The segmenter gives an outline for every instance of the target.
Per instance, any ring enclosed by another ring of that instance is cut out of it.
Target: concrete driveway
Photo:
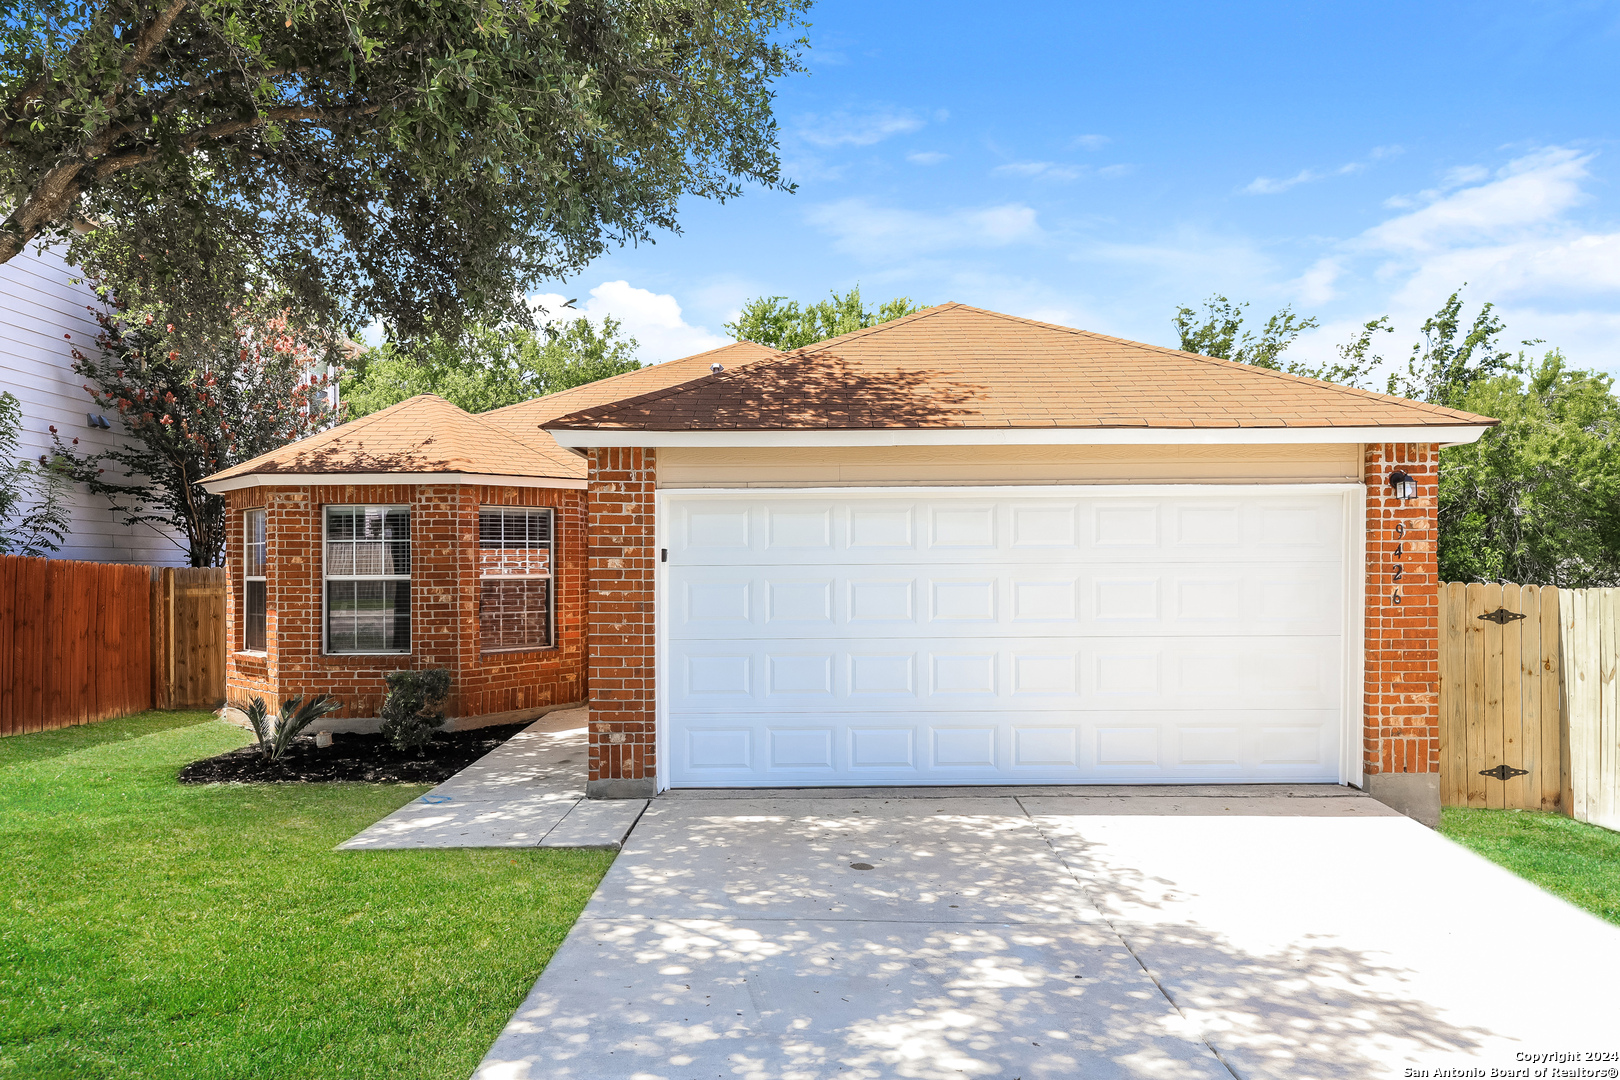
[[[1620,931],[1558,900],[1356,792],[1330,787],[1215,789],[1077,789],[674,793],[652,803],[577,925],[477,1072],[477,1080],[889,1077],[976,1078],[1386,1077],[1471,1067],[1520,1069],[1519,1053],[1619,1050]]]

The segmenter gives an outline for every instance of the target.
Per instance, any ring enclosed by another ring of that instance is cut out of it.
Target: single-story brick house
[[[234,515],[231,694],[333,690],[373,709],[383,669],[447,665],[458,675],[458,716],[508,712],[589,696],[592,794],[641,797],[667,787],[947,784],[1328,782],[1356,784],[1423,819],[1438,814],[1438,693],[1435,487],[1439,448],[1475,440],[1496,421],[1453,410],[949,303],[786,354],[743,343],[474,418],[435,398],[418,398],[211,478]],[[514,507],[553,514],[546,567],[556,583],[508,601],[489,522]],[[411,531],[409,612],[370,583],[363,599],[344,582],[347,543],[389,544],[393,527]],[[541,594],[555,606],[547,637],[489,650],[490,604],[532,605]],[[347,655],[346,611],[414,627],[389,657]]]

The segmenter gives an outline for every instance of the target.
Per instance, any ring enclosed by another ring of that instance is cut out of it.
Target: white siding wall
[[[0,265],[0,388],[17,395],[21,406],[20,451],[34,459],[51,448],[50,425],[55,425],[65,438],[78,436],[82,450],[114,445],[119,439],[116,416],[113,430],[91,429],[85,417],[96,408],[71,368],[73,344],[92,348],[98,327],[87,307],[96,301],[88,286],[74,283],[75,271],[55,252],[31,249]],[[105,502],[81,488],[75,494],[71,530],[56,557],[106,562],[131,562],[158,565],[186,565],[185,545],[151,526],[124,527]]]

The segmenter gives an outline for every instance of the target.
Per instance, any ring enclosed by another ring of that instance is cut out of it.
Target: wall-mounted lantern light
[[[1388,482],[1396,497],[1404,501],[1409,501],[1417,498],[1417,482],[1404,471],[1396,470],[1389,475]]]

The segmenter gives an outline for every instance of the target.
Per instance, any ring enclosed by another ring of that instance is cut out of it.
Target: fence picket
[[[1544,587],[1540,590],[1541,614],[1538,680],[1540,692],[1541,784],[1538,799],[1540,809],[1550,811],[1564,809],[1562,764],[1564,755],[1561,733],[1564,729],[1562,706],[1562,659],[1560,653],[1563,595],[1556,587]]]
[[[174,644],[174,571],[155,572],[152,567],[0,556],[0,737],[108,719],[154,707],[212,707],[224,698],[224,591],[228,577],[223,569],[207,568],[189,571],[180,609],[190,635],[184,652]],[[180,702],[171,688],[178,683],[191,688]]]

